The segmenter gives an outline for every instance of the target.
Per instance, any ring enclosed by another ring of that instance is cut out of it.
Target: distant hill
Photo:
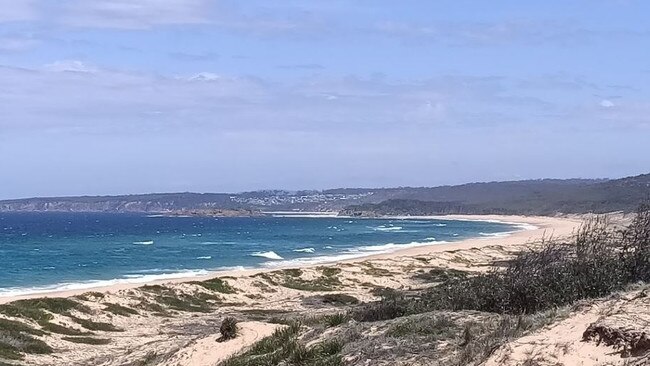
[[[169,193],[155,194],[109,196],[90,196],[68,197],[35,198],[0,201],[0,212],[16,211],[31,212],[159,212],[174,211],[186,209],[238,209],[237,204],[231,200],[231,195],[227,194]]]
[[[343,188],[320,191],[285,191],[279,190],[248,192],[232,194],[224,193],[164,193],[133,195],[35,198],[0,201],[0,212],[144,212],[149,213],[216,210],[307,211],[338,211],[346,215],[368,216],[383,215],[415,215],[461,213],[528,214],[548,215],[558,213],[570,213],[628,211],[634,210],[639,203],[650,198],[650,174],[636,176],[611,180],[571,179],[567,180],[549,179],[502,182],[474,183],[453,186],[381,188],[377,189],[357,188]]]
[[[559,213],[600,213],[616,211],[634,211],[640,203],[650,199],[650,174],[611,180],[549,180],[478,183],[430,188],[409,189],[396,193],[393,197],[379,203],[369,203],[348,206],[340,213],[344,215],[367,216],[390,215],[466,214],[524,214],[547,215]]]

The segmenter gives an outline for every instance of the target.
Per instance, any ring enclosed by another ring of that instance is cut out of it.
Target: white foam
[[[434,244],[443,244],[448,242],[442,241],[431,241],[429,242],[413,242],[405,244],[398,244],[392,243],[373,246],[364,246],[350,249],[340,254],[328,256],[321,256],[306,258],[298,258],[290,260],[267,262],[261,264],[266,267],[283,267],[309,265],[355,259],[377,254],[385,254],[394,252],[403,249],[426,246]]]
[[[324,263],[334,262],[353,259],[364,257],[368,255],[368,253],[348,253],[344,254],[328,256],[322,256],[307,258],[300,258],[289,260],[280,261],[268,262],[261,264],[266,267],[285,267],[296,266],[311,265],[315,264]]]
[[[133,242],[133,244],[138,245],[153,245],[154,243],[154,241],[153,240],[149,240],[147,241],[139,241]]]
[[[52,285],[23,288],[11,287],[13,288],[0,288],[0,297],[8,297],[29,295],[65,291],[73,291],[124,284],[137,284],[163,280],[204,276],[210,273],[205,270],[188,270],[183,271],[150,275],[127,275],[123,278],[107,280],[98,280],[78,282],[69,282],[56,284]]]
[[[518,223],[514,225],[521,230],[535,230],[539,228],[539,227],[536,226],[531,224],[525,223]]]
[[[254,269],[254,267],[236,266],[227,266],[223,267],[220,267],[215,270],[216,271],[240,271]]]
[[[205,260],[212,259],[212,257],[210,256],[200,256],[195,259]]]
[[[491,237],[506,237],[516,232],[517,231],[510,231],[508,232],[487,233],[481,232],[479,234],[480,236]]]
[[[257,252],[250,254],[251,256],[260,257],[276,260],[282,260],[283,258],[276,253],[272,251],[269,251],[265,252]]]
[[[380,231],[390,232],[393,231],[401,231],[403,228],[400,226],[392,226],[390,227],[380,226],[378,227],[374,227],[373,230]]]
[[[370,246],[363,246],[350,250],[352,251],[371,252],[388,253],[403,249],[417,247],[426,246],[428,245],[446,243],[442,241],[434,241],[418,242],[414,242],[403,244],[390,243],[386,244]]]
[[[296,252],[313,253],[315,252],[315,248],[302,248],[300,249],[295,249],[292,251]]]

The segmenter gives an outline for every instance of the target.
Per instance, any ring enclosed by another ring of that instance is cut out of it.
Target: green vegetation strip
[[[235,288],[234,288],[227,282],[219,278],[214,278],[209,280],[203,281],[194,281],[189,283],[203,287],[208,290],[226,294],[233,294],[237,292]]]
[[[62,337],[63,340],[70,342],[83,344],[96,345],[105,345],[110,343],[112,341],[109,339],[102,338],[84,337]]]
[[[301,277],[303,273],[301,269],[288,269],[266,273],[261,273],[255,276],[265,279],[269,283],[297,290],[306,291],[334,291],[340,287],[341,283],[338,277],[341,271],[341,269],[333,267],[318,267],[317,270],[321,271],[321,276],[308,280],[306,280]]]
[[[90,313],[91,311],[88,307],[74,300],[63,298],[39,298],[35,299],[19,300],[6,304],[0,305],[0,313],[12,317],[17,317],[29,319],[39,322],[52,320],[53,316],[49,313],[64,314],[74,310],[84,313]]]
[[[128,317],[132,315],[137,315],[138,311],[134,309],[117,304],[111,303],[104,303],[103,305],[105,306],[104,310],[113,314]]]

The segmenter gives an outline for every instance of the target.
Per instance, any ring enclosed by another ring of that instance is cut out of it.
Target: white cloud
[[[36,1],[32,0],[0,0],[0,23],[4,22],[27,21],[37,19],[37,12]]]
[[[131,28],[135,29],[146,28],[156,25],[191,24],[204,23],[208,21],[211,1],[207,0],[77,0],[63,0],[63,23],[75,26],[106,28]]]
[[[217,74],[208,72],[201,72],[187,78],[190,81],[214,81],[221,80],[224,78],[223,77]]]
[[[600,101],[600,106],[604,108],[611,108],[616,106],[614,102],[610,100],[606,99],[604,99]]]
[[[378,134],[401,133],[431,126],[462,129],[542,125],[546,128],[568,121],[577,126],[593,118],[614,120],[617,115],[599,116],[596,110],[577,110],[593,97],[586,89],[584,99],[547,102],[548,90],[528,90],[521,96],[518,80],[461,76],[442,76],[423,81],[391,81],[384,78],[333,77],[315,76],[290,82],[277,82],[251,77],[233,76],[210,70],[184,76],[169,77],[153,74],[104,69],[78,60],[63,60],[35,69],[0,68],[0,84],[9,86],[0,91],[0,135],[18,130],[26,132],[51,130],[86,133],[124,134],[157,133],[161,131],[195,130],[205,134],[267,130],[277,133],[302,132],[336,134],[343,130],[351,133]],[[634,117],[631,111],[625,118],[630,120]]]
[[[50,71],[57,72],[64,72],[87,73],[95,73],[99,70],[97,68],[86,64],[84,62],[77,60],[61,60],[63,61],[58,61],[45,65],[45,69]]]

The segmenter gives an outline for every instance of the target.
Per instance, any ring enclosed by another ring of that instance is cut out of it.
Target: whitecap
[[[195,259],[204,260],[212,259],[212,257],[210,256],[200,256]]]
[[[402,244],[392,243],[384,244],[380,245],[366,246],[362,246],[348,251],[355,252],[363,252],[386,253],[390,253],[402,249],[410,248],[419,247],[437,244],[443,244],[447,242],[441,241],[428,241],[426,242],[414,242]]]
[[[139,241],[133,242],[133,244],[138,245],[153,245],[154,243],[154,241],[153,240],[149,240],[147,241]]]
[[[378,227],[374,227],[372,228],[373,230],[387,232],[400,231],[404,228],[400,226],[390,226],[388,227],[384,226],[380,226]]]
[[[250,256],[261,257],[269,259],[278,260],[282,260],[283,258],[276,253],[272,251],[268,251],[266,252],[257,252],[250,254]]]
[[[295,249],[292,251],[296,252],[313,253],[315,252],[315,248],[302,248],[300,249]]]
[[[266,262],[262,264],[265,267],[290,267],[310,265],[323,263],[338,262],[338,261],[354,259],[363,257],[368,256],[368,253],[346,253],[342,254],[329,256],[322,256],[307,258],[300,258],[289,260]]]

